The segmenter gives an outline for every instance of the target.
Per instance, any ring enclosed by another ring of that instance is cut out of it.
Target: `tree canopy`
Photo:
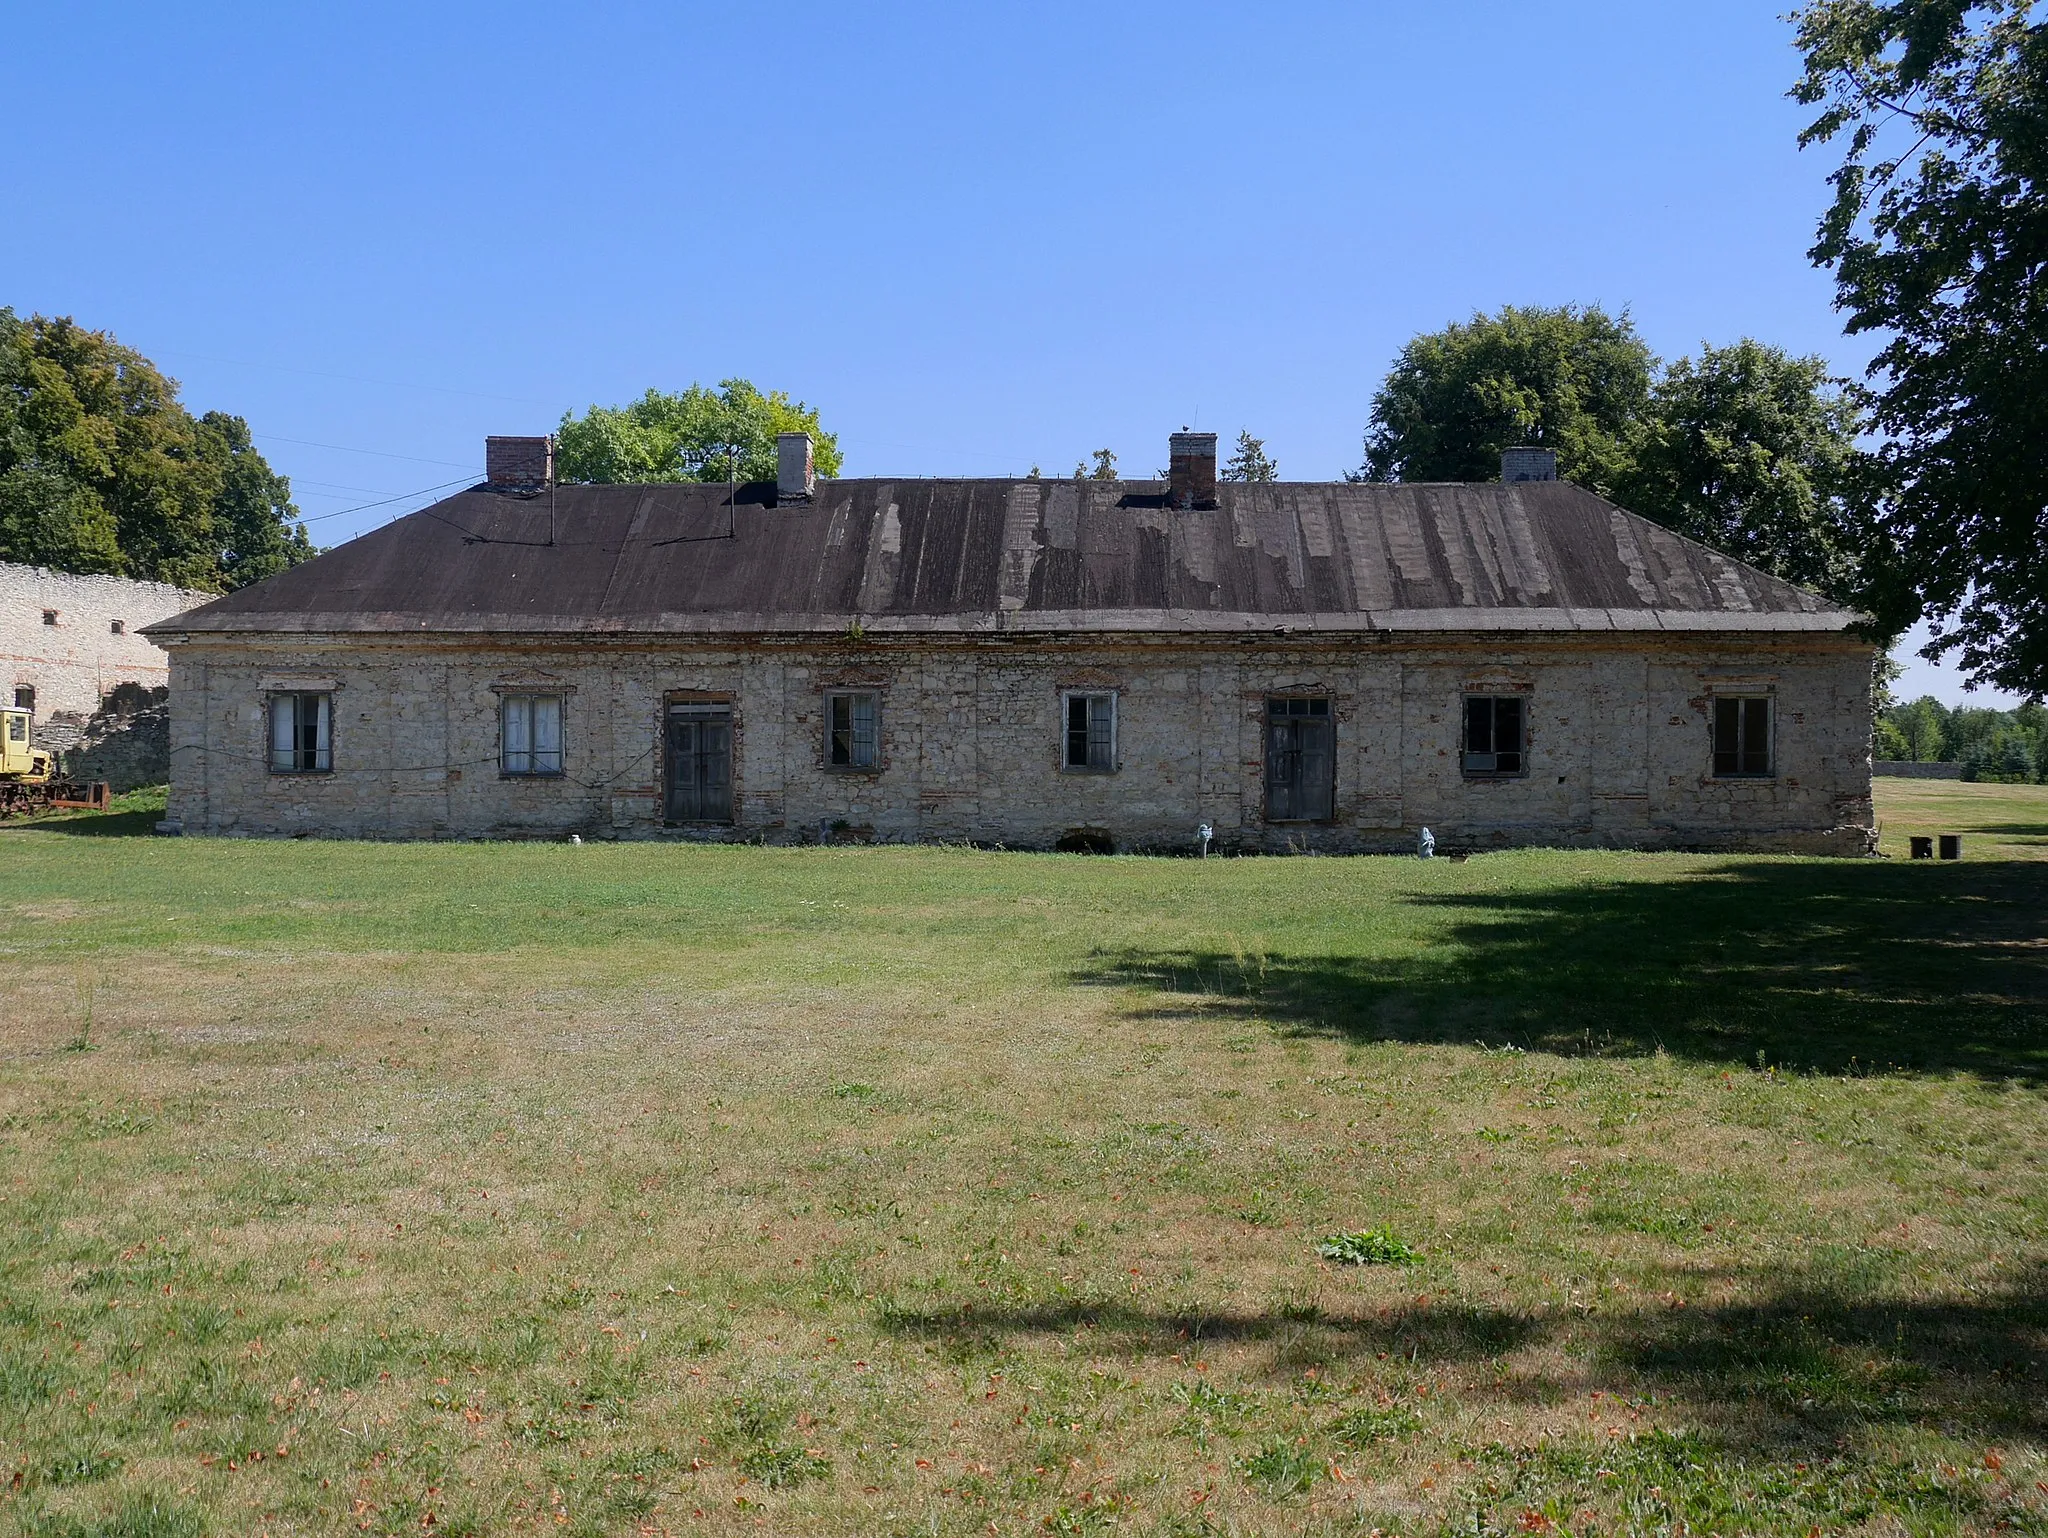
[[[1830,377],[1823,359],[1797,357],[1747,338],[1729,347],[1703,346],[1699,359],[1678,359],[1655,381],[1644,417],[1629,436],[1627,462],[1618,475],[1614,495],[1628,509],[1775,575],[1849,601],[1857,601],[1865,586],[1859,564],[1871,538],[1866,463],[1856,444],[1862,420],[1859,392]]]
[[[1501,449],[1525,443],[1557,449],[1560,475],[1715,549],[1859,608],[1872,608],[1873,550],[1883,546],[1871,511],[1876,492],[1858,439],[1866,424],[1863,392],[1830,375],[1824,362],[1746,339],[1663,367],[1637,335],[1627,315],[1612,318],[1595,306],[1508,309],[1411,340],[1375,398],[1360,480],[1495,480]]]
[[[139,353],[68,318],[20,317],[0,307],[0,559],[84,573],[114,574],[208,590],[238,588],[310,557],[314,552],[291,499],[288,480],[269,469],[242,418],[214,411],[195,419],[178,400],[178,386]]]
[[[1265,453],[1265,441],[1252,436],[1247,429],[1240,432],[1233,455],[1224,465],[1219,479],[1240,482],[1270,482],[1278,479],[1278,465]]]
[[[1605,495],[1628,460],[1629,435],[1646,410],[1656,360],[1626,313],[1610,317],[1599,305],[1550,307],[1510,307],[1413,338],[1404,348],[1373,401],[1362,479],[1409,481],[1472,481],[1498,478],[1500,449],[1520,444],[1555,448],[1563,476]]]
[[[1833,272],[1848,331],[1885,339],[1871,367],[1886,500],[1884,528],[1897,557],[1876,597],[1890,628],[1901,629],[1924,613],[1935,622],[1934,656],[1957,648],[1971,678],[2035,697],[2048,693],[2048,459],[2040,452],[2048,410],[2048,315],[2042,267],[2048,248],[2048,22],[2033,21],[2033,0],[1816,0],[1795,14],[1806,71],[1793,96],[1819,111],[1802,136],[1802,145],[1840,142],[1843,155],[1811,258]]]
[[[557,433],[557,475],[568,481],[588,483],[636,483],[686,481],[773,481],[777,476],[776,437],[784,432],[807,432],[812,436],[814,465],[821,476],[836,476],[843,462],[836,435],[822,429],[818,412],[778,391],[762,392],[746,379],[723,380],[716,391],[695,383],[679,394],[649,389],[641,398],[623,407],[591,406],[581,418],[565,413]]]
[[[1873,741],[1874,755],[1880,759],[1960,763],[1966,780],[2021,783],[2048,779],[2048,712],[2039,704],[2023,705],[2012,711],[1978,707],[1946,707],[1929,695],[1910,702],[1889,704],[1877,717]]]

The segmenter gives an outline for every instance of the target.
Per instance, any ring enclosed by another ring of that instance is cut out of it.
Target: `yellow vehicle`
[[[105,808],[108,804],[108,786],[102,782],[81,786],[55,780],[53,754],[34,746],[31,712],[25,709],[0,707],[0,816],[16,815],[58,807]]]

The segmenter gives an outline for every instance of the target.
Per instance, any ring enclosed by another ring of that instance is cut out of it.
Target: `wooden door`
[[[730,822],[732,818],[732,726],[729,706],[690,706],[672,707],[669,717],[667,743],[667,820],[671,822]]]

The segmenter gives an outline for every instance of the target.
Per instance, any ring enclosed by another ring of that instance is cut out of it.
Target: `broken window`
[[[510,776],[549,776],[563,773],[563,697],[558,694],[508,694],[501,698],[501,773]]]
[[[1717,696],[1714,701],[1713,734],[1714,776],[1719,777],[1769,777],[1772,773],[1771,699],[1767,696]]]
[[[1070,692],[1063,696],[1065,723],[1063,765],[1070,772],[1109,773],[1115,770],[1116,697],[1114,693]]]
[[[271,696],[269,706],[270,728],[270,769],[279,773],[328,772],[331,768],[331,696],[325,693],[284,693]]]
[[[1267,700],[1266,745],[1266,816],[1269,821],[1326,821],[1334,816],[1334,733],[1330,702],[1327,697],[1286,697]]]
[[[879,694],[873,691],[838,691],[827,694],[827,763],[832,768],[867,770],[879,768]]]
[[[1465,720],[1462,765],[1465,775],[1480,777],[1520,775],[1525,772],[1526,738],[1526,700],[1520,696],[1465,696]]]

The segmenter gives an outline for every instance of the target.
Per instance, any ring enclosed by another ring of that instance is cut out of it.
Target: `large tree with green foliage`
[[[1655,381],[1644,417],[1629,436],[1627,462],[1617,477],[1613,492],[1621,505],[1733,557],[1846,602],[1856,602],[1862,590],[1861,561],[1871,538],[1866,460],[1856,446],[1862,419],[1859,392],[1830,376],[1823,359],[1796,356],[1746,338],[1729,347],[1703,346],[1699,358],[1677,360]]]
[[[689,481],[772,481],[777,477],[776,438],[782,432],[807,432],[812,436],[814,465],[821,476],[837,475],[843,461],[835,435],[822,430],[818,412],[778,391],[762,392],[745,379],[727,379],[715,391],[695,383],[679,394],[650,389],[639,399],[624,407],[590,407],[581,418],[566,413],[557,432],[556,471],[565,480],[588,483],[632,483]]]
[[[1625,316],[1612,318],[1595,306],[1549,309],[1507,309],[1412,339],[1375,397],[1365,465],[1354,479],[1415,481],[1496,479],[1501,449],[1522,443],[1556,448],[1561,475],[1707,545],[1851,605],[1868,607],[1870,551],[1884,547],[1871,512],[1874,494],[1867,456],[1857,447],[1865,423],[1862,392],[1830,376],[1825,364],[1747,339],[1661,367]]]
[[[1404,348],[1373,402],[1361,480],[1468,481],[1497,479],[1501,448],[1523,444],[1552,447],[1558,452],[1561,475],[1605,494],[1628,463],[1630,435],[1646,408],[1656,361],[1626,313],[1611,317],[1599,306],[1512,307],[1416,337]]]
[[[1848,330],[1885,340],[1872,366],[1876,423],[1888,436],[1878,456],[1888,485],[1886,529],[1898,552],[1878,601],[1895,629],[1926,613],[1936,625],[1935,655],[1957,649],[1970,676],[2028,696],[2048,694],[2048,282],[2048,29],[2032,0],[1814,0],[1795,15],[1806,71],[1793,95],[1818,110],[1801,143],[1841,143],[1843,157],[1811,257],[1833,271]]]
[[[289,483],[265,464],[243,419],[214,411],[197,420],[179,403],[177,385],[134,350],[65,318],[21,318],[0,307],[0,558],[78,572],[117,574],[211,590],[242,586],[309,557],[314,552],[291,501]]]

